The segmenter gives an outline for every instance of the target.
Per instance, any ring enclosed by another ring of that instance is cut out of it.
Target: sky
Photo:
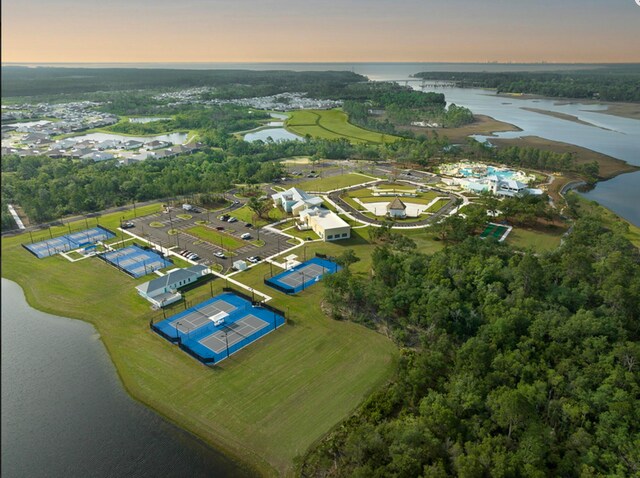
[[[2,63],[103,62],[478,62],[640,62],[640,0],[241,0],[2,0]]]

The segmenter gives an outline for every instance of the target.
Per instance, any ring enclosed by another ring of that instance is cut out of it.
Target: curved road
[[[450,198],[449,202],[434,214],[422,220],[405,224],[394,223],[393,229],[411,228],[415,228],[423,226],[427,226],[444,216],[450,214],[456,207],[456,197],[450,193],[433,188],[430,188],[438,192],[445,194]],[[381,225],[381,221],[371,219],[357,210],[340,198],[340,194],[347,191],[359,189],[359,186],[354,187],[332,192],[328,194],[329,199],[351,216],[356,220],[364,224],[379,226]]]

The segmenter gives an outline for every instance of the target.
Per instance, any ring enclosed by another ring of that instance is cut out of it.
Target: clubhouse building
[[[136,289],[141,296],[157,307],[163,307],[179,300],[183,297],[177,290],[187,285],[197,281],[202,277],[211,272],[207,267],[200,265],[195,265],[190,267],[181,269],[175,269],[162,276],[137,286]]]
[[[295,215],[299,215],[299,220],[296,227],[300,230],[313,230],[319,237],[325,241],[331,241],[350,238],[351,226],[336,214],[326,209],[320,207],[324,200],[320,197],[311,195],[297,188],[293,187],[286,191],[272,195],[275,207],[281,206],[286,212],[290,212]]]

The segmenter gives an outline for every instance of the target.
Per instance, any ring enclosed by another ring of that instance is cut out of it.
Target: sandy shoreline
[[[612,115],[632,119],[640,120],[640,103],[620,102],[602,101],[589,99],[552,97],[532,94],[517,94],[501,93],[495,95],[499,97],[518,100],[529,100],[533,99],[546,100],[555,100],[554,104],[559,106],[571,104],[594,105],[608,106],[606,110],[598,111],[593,111],[599,113]]]
[[[521,109],[532,112],[545,115],[572,122],[588,126],[606,129],[588,122],[580,119],[576,116],[559,112],[541,109],[535,108],[525,107],[521,107]]]

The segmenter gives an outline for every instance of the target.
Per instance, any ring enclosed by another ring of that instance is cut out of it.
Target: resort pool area
[[[491,166],[486,167],[472,168],[460,168],[459,173],[466,177],[485,177],[491,175],[495,175],[502,179],[513,179],[517,172],[510,170],[498,169]]]

